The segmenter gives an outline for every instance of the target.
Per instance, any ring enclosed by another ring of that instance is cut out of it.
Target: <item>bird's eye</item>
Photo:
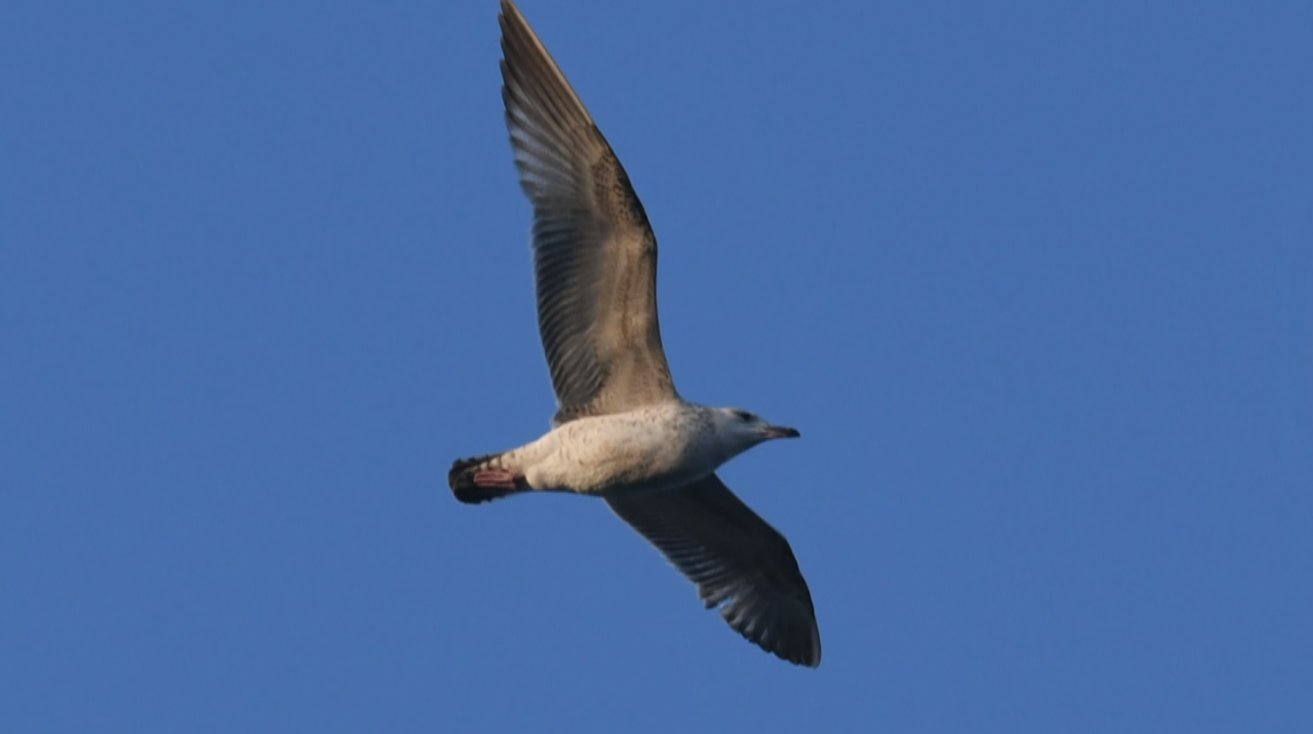
[[[750,422],[753,418],[752,414],[741,410],[737,410],[733,412],[737,418],[742,421],[746,422]]]

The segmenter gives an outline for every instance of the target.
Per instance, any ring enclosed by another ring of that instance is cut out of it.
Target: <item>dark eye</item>
[[[745,422],[749,422],[753,420],[754,416],[750,413],[740,410],[735,410],[734,415],[740,420]]]

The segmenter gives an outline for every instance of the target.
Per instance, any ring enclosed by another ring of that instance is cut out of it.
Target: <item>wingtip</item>
[[[501,0],[499,14],[499,22],[504,30],[510,22],[519,25],[526,25],[523,15],[516,4],[511,0]]]
[[[813,669],[818,668],[821,662],[821,650],[818,643],[815,647],[807,650],[780,650],[782,649],[769,650],[769,652],[786,661],[799,666]]]
[[[799,664],[812,668],[816,668],[820,665],[822,657],[822,647],[819,632],[819,628],[813,612],[812,618],[810,648],[809,653],[804,661]]]
[[[813,669],[818,668],[822,659],[822,653],[819,636],[814,639],[814,645],[810,656],[799,664]]]
[[[813,626],[813,637],[810,645],[802,648],[791,648],[786,645],[779,645],[772,647],[767,647],[758,641],[753,640],[765,650],[785,661],[799,666],[814,669],[820,666],[822,655],[819,637]]]

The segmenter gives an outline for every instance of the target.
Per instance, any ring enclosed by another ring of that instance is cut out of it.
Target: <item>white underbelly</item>
[[[532,487],[590,494],[664,489],[683,484],[706,475],[716,468],[698,449],[698,437],[654,421],[626,420],[624,416],[580,420],[553,430],[554,445],[548,453],[525,473]]]

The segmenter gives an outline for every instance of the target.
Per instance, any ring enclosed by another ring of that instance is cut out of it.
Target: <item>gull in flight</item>
[[[707,608],[717,607],[732,629],[771,653],[796,664],[815,666],[821,661],[820,639],[810,593],[787,540],[734,495],[714,472],[724,462],[766,440],[800,436],[797,430],[768,423],[749,411],[688,403],[676,392],[660,339],[655,288],[657,244],[646,215],[618,159],[549,53],[511,0],[502,0],[500,17],[505,117],[521,186],[534,207],[532,239],[540,333],[559,407],[549,432],[533,442],[504,452],[456,461],[449,472],[449,485],[459,501],[474,504],[524,491],[560,491],[600,497],[694,583]]]

